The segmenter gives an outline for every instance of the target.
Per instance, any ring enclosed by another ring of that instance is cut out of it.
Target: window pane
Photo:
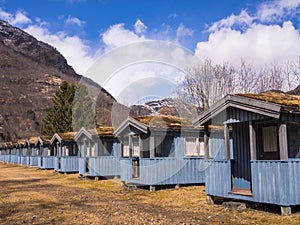
[[[132,137],[133,151],[133,156],[135,157],[139,157],[140,155],[140,148],[139,141],[139,137]]]
[[[294,124],[288,124],[287,126],[288,144],[288,157],[291,158],[300,158],[300,124],[296,124],[296,123]]]
[[[264,152],[276,152],[278,151],[277,136],[277,130],[276,126],[270,126],[268,127],[264,127],[262,128],[263,144],[263,148]]]

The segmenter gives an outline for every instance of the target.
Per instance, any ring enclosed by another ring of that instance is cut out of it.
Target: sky
[[[194,60],[209,58],[218,63],[227,62],[238,65],[242,59],[258,67],[270,63],[284,64],[289,61],[296,61],[300,54],[300,35],[299,30],[300,14],[300,0],[269,0],[265,1],[249,0],[212,0],[208,1],[158,0],[147,1],[133,0],[34,0],[27,1],[21,0],[0,0],[0,18],[26,31],[38,39],[55,47],[67,60],[77,73],[90,77],[110,92],[115,98],[128,104],[132,104],[150,96],[161,98],[170,95],[173,89],[182,79],[185,69],[189,67]]]

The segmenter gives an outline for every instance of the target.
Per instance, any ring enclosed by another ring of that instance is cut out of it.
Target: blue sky
[[[233,64],[238,64],[242,58],[255,66],[262,66],[269,63],[284,63],[298,59],[300,55],[300,43],[299,24],[300,0],[270,0],[266,1],[248,0],[214,0],[206,1],[202,0],[196,1],[169,0],[161,1],[157,0],[147,1],[134,0],[130,1],[104,0],[34,0],[27,1],[18,0],[0,0],[0,18],[28,32],[40,40],[48,43],[57,48],[66,58],[71,66],[79,73],[90,77],[97,81],[97,78],[89,74],[88,69],[97,62],[101,56],[105,55],[109,52],[126,45],[142,41],[166,41],[190,51],[189,56],[196,56],[201,59],[209,58],[218,63],[227,61]],[[125,73],[119,76],[127,79],[133,72],[131,68],[127,68]],[[149,65],[147,69],[135,67],[135,71],[146,72],[149,79]],[[164,69],[162,73],[170,73]],[[159,54],[154,50],[152,54]],[[115,92],[107,87],[111,93]]]

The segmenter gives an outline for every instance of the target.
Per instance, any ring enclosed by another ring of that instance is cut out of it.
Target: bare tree
[[[292,63],[288,63],[284,66],[276,64],[272,64],[266,65],[260,68],[257,68],[243,60],[242,59],[240,65],[235,67],[228,63],[214,64],[211,60],[207,59],[200,64],[188,69],[181,89],[178,97],[187,102],[192,103],[199,109],[203,109],[207,108],[212,104],[226,95],[236,93],[259,93],[270,90],[274,90],[287,91],[297,87],[299,85],[300,77],[300,61]]]

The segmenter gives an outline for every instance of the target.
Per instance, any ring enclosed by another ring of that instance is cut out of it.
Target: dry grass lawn
[[[54,174],[52,170],[45,171],[27,167],[0,163],[0,224],[291,224],[300,224],[300,213],[295,213],[290,216],[283,216],[273,213],[251,209],[241,210],[230,210],[219,205],[207,205],[205,198],[205,186],[196,186],[182,187],[178,189],[164,189],[153,192],[141,189],[131,190],[125,190],[118,180],[101,180],[96,182],[88,179],[78,179],[78,175],[74,174]]]

